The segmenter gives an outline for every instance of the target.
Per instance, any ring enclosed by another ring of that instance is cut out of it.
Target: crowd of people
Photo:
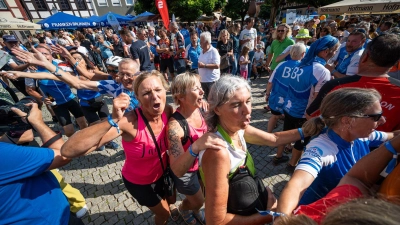
[[[3,48],[10,57],[0,73],[0,123],[5,125],[0,141],[0,199],[7,204],[0,205],[0,224],[83,224],[81,218],[89,211],[79,190],[66,183],[56,169],[79,157],[108,148],[123,149],[126,157],[121,173],[125,187],[138,204],[148,207],[154,214],[155,224],[166,224],[169,218],[175,221],[180,217],[188,224],[264,224],[274,221],[279,224],[398,224],[397,204],[393,199],[400,197],[400,167],[396,163],[400,147],[400,83],[399,79],[400,37],[397,16],[383,16],[377,25],[375,17],[328,18],[322,23],[316,17],[303,24],[281,24],[270,28],[250,17],[243,23],[227,24],[223,17],[208,31],[202,23],[189,27],[171,22],[168,28],[125,28],[116,32],[111,29],[100,30],[88,28],[71,34],[65,31],[39,33],[24,46],[12,35],[3,35]],[[246,144],[277,147],[273,165],[286,164],[287,172],[291,177],[278,199],[257,175],[255,162]],[[268,76],[265,85],[266,112],[272,112],[266,128],[260,130],[251,125],[252,100],[251,79],[259,79],[263,74]],[[66,141],[44,123],[41,111],[44,106],[49,110],[55,122],[62,126]],[[25,147],[33,140],[34,132],[42,139],[43,147]],[[104,100],[104,94],[114,99],[111,112]],[[176,191],[185,196],[181,204],[176,206]],[[21,101],[10,87],[11,83],[25,98]],[[283,131],[275,130],[278,119],[283,119]],[[168,91],[172,96],[175,105],[169,105],[166,99]],[[372,199],[377,183],[380,199]],[[354,215],[349,208],[361,208]],[[121,147],[114,139],[121,137]],[[386,218],[379,221],[373,215]]]

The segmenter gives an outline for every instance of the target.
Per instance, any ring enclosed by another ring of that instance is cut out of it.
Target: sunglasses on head
[[[351,117],[360,118],[372,118],[375,122],[378,121],[379,121],[383,114],[383,112],[379,112],[381,113],[373,114],[367,114],[359,116],[353,116]]]

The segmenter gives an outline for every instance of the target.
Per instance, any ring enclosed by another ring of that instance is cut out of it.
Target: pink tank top
[[[203,116],[201,116],[202,123],[200,128],[196,128],[188,124],[190,133],[189,134],[191,138],[193,141],[194,142],[198,139],[205,133],[206,133],[208,128],[206,124]],[[197,157],[193,164],[188,171],[189,172],[194,172],[198,170],[198,159]],[[192,143],[189,139],[183,147],[184,151],[186,152]]]
[[[122,175],[129,181],[135,184],[144,185],[153,183],[163,176],[163,172],[157,150],[151,135],[147,130],[146,125],[138,109],[135,109],[137,116],[137,121],[138,125],[136,137],[130,142],[122,140],[122,143],[126,158],[122,171]],[[163,112],[162,117],[163,126],[161,131],[158,135],[156,134],[156,139],[160,148],[165,170],[167,163],[167,157],[166,150],[168,149],[168,145],[166,133],[167,123],[168,122],[166,114]]]

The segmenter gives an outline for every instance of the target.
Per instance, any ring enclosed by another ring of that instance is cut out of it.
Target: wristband
[[[51,145],[58,140],[62,138],[62,136],[61,132],[57,132],[59,133],[57,134],[51,138],[40,147],[47,148]]]
[[[331,75],[334,75],[335,71],[336,72],[338,71],[335,69],[331,71]]]
[[[301,142],[304,143],[304,138],[305,140],[304,134],[302,130],[302,128],[298,128],[298,131],[301,137]]]
[[[59,72],[58,74],[59,68],[58,64],[56,67],[56,70],[51,74],[53,74],[57,76],[62,76]]]
[[[108,118],[108,122],[112,127],[116,127],[116,128],[118,132],[119,135],[120,131],[118,124],[112,119],[112,115],[109,115]]]
[[[392,172],[396,165],[398,154],[397,152],[392,145],[390,141],[387,141],[385,144],[386,149],[393,154],[393,158],[390,161],[387,167],[385,172],[389,174],[391,172]]]
[[[196,157],[200,154],[195,154],[192,150],[192,145],[190,145],[189,148],[189,153],[194,157]]]
[[[76,61],[76,62],[73,66],[74,69],[76,69],[76,68],[79,63],[79,61]]]

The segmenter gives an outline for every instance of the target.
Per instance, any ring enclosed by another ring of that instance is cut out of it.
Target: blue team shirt
[[[337,134],[333,130],[329,129],[324,131],[310,142],[307,146],[302,156],[296,169],[305,171],[311,174],[315,179],[305,192],[298,205],[307,205],[325,196],[330,191],[337,186],[342,177],[353,167],[355,163],[370,152],[370,147],[377,147],[387,140],[387,134],[383,132],[375,131],[370,134],[368,138],[361,138],[357,139],[352,142],[348,142],[344,140]]]
[[[316,57],[314,61],[311,65],[302,67],[296,67],[291,71],[288,91],[286,97],[285,96],[284,111],[293,117],[298,118],[305,118],[305,111],[307,107],[308,103],[314,92],[318,92],[325,82],[330,79],[330,71],[324,67],[326,63],[324,59]]]
[[[268,103],[271,109],[275,111],[280,112],[283,114],[283,108],[285,96],[286,96],[288,91],[288,87],[292,70],[296,68],[300,63],[300,61],[291,60],[280,63],[277,67],[276,67],[271,76],[268,82],[273,83],[273,84]]]
[[[60,185],[55,177],[50,171],[46,171],[51,164],[54,158],[54,154],[53,150],[47,148],[27,147],[23,147],[8,143],[0,142],[0,224],[39,225],[51,225],[55,224],[68,225],[70,210],[69,204],[65,196],[61,190]]]
[[[350,65],[353,58],[353,57],[357,57],[357,54],[361,53],[359,51],[363,49],[363,47],[360,48],[349,54],[348,53],[346,50],[346,46],[343,46],[343,47],[339,49],[339,54],[336,60],[337,61],[337,65],[335,69],[340,73],[345,74],[347,74],[348,66]],[[356,65],[358,69],[358,61],[356,64]]]
[[[200,55],[202,50],[199,44],[200,43],[198,43],[196,48],[192,47],[191,42],[187,47],[187,54],[186,56],[192,63],[191,69],[197,69],[198,67],[198,59]]]
[[[75,96],[72,92],[70,87],[65,83],[60,81],[50,80],[38,80],[38,83],[40,88],[45,95],[49,94],[50,95],[55,99],[56,103],[56,105],[60,105],[65,103],[75,98]],[[40,67],[38,67],[37,72],[43,72],[50,73],[47,69]],[[58,62],[55,60],[53,60],[52,64],[58,66]]]
[[[128,109],[125,111],[127,112],[131,111],[139,107],[139,103],[135,96],[134,92],[132,91],[127,90],[122,84],[118,83],[117,83],[113,80],[103,80],[97,82],[97,87],[101,95],[102,94],[108,94],[115,98],[123,92],[129,95],[130,97],[130,105]]]

